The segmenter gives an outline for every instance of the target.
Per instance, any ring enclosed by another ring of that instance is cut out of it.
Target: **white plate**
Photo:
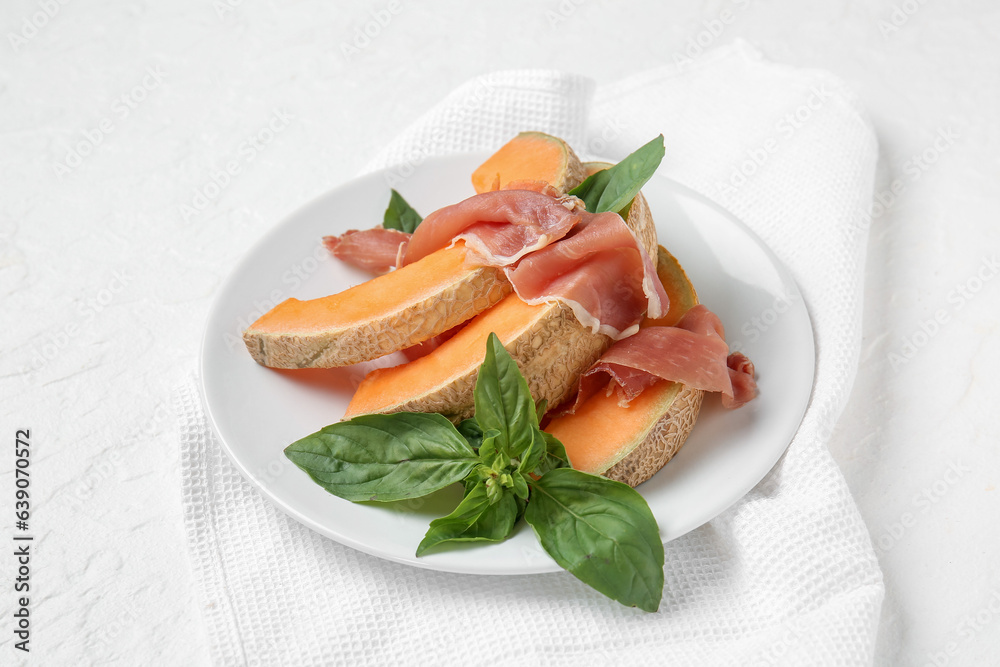
[[[425,499],[391,504],[354,504],[328,494],[283,456],[284,446],[341,418],[363,368],[279,372],[256,365],[241,342],[242,329],[278,301],[291,297],[316,299],[366,280],[367,275],[329,258],[319,242],[320,236],[379,224],[390,194],[385,175],[378,173],[350,181],[313,201],[280,223],[243,259],[221,289],[211,311],[202,350],[202,382],[208,413],[226,453],[246,478],[286,513],[319,533],[367,553],[410,565],[445,571],[482,574],[525,574],[558,570],[523,521],[515,535],[501,544],[471,545],[418,558],[413,555],[431,519],[449,513],[461,496],[457,485]],[[703,302],[723,319],[728,339],[752,358],[758,373],[759,398],[737,411],[722,410],[717,396],[707,396],[699,421],[679,454],[658,474],[639,488],[656,516],[664,542],[676,538],[717,516],[751,489],[776,463],[798,428],[811,393],[815,359],[812,331],[807,311],[793,281],[768,248],[740,222],[705,198],[666,178],[656,177],[643,188],[657,223],[659,239],[683,264]],[[487,155],[469,154],[427,160],[396,188],[423,214],[474,194],[468,177]]]

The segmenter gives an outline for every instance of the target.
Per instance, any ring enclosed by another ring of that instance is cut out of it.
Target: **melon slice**
[[[662,468],[680,449],[697,419],[704,392],[673,382],[662,381],[645,390],[625,408],[619,407],[617,395],[600,392],[582,404],[575,414],[553,419],[544,429],[564,443],[572,467],[582,471],[597,474],[635,486],[645,481]]]
[[[594,334],[580,324],[570,308],[560,303],[529,306],[513,293],[491,309],[479,315],[450,339],[426,356],[403,365],[371,371],[359,386],[348,407],[345,420],[362,414],[410,411],[440,413],[456,421],[471,416],[474,410],[473,391],[479,367],[483,362],[489,333],[494,332],[520,368],[536,401],[546,399],[549,405],[558,405],[571,394],[582,371],[591,366],[610,344],[612,339],[602,334]]]
[[[367,361],[422,342],[468,320],[502,300],[512,289],[501,268],[465,266],[466,250],[463,242],[438,251],[414,263],[331,296],[303,301],[294,298],[284,301],[252,324],[243,334],[247,349],[258,363],[273,368],[330,368]]]
[[[563,442],[572,467],[583,471],[606,476],[634,487],[650,478],[674,456],[686,440],[697,419],[704,392],[675,382],[660,381],[645,390],[626,407],[619,406],[617,392],[600,391],[583,403],[574,414],[555,418],[544,429]],[[698,303],[697,294],[677,260],[660,246],[658,256],[658,275],[671,299],[671,307],[666,316],[643,324],[675,325],[686,310]]]
[[[508,142],[472,173],[472,182],[477,194],[503,188],[513,181],[541,181],[550,184],[561,196],[581,183],[585,176],[583,164],[564,140],[539,132],[522,132]]]

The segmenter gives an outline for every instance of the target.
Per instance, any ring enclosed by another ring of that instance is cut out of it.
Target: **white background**
[[[355,54],[344,49],[388,2],[174,0],[170,3],[34,0],[4,0],[0,15],[0,421],[8,444],[16,428],[32,428],[35,548],[33,664],[207,664],[208,656],[182,530],[176,433],[170,396],[194,365],[212,292],[243,252],[275,222],[317,194],[355,175],[376,151],[455,86],[476,74],[500,68],[545,67],[579,72],[602,83],[743,37],[775,61],[832,70],[858,90],[876,127],[881,149],[877,191],[896,192],[870,230],[862,362],[851,400],[831,444],[870,530],[885,574],[886,591],[877,661],[887,664],[989,664],[1000,654],[1000,513],[997,487],[1000,389],[1000,285],[989,262],[1000,249],[997,194],[1000,171],[1000,8],[988,1],[614,3],[609,0],[472,2],[407,3]],[[1,582],[0,663],[12,662],[9,585]],[[240,145],[267,126],[277,111],[292,118],[253,156]],[[14,454],[6,446],[0,460],[3,507],[9,509]],[[219,189],[209,184],[235,159],[240,171]],[[13,579],[13,558],[0,556],[0,580]],[[5,544],[13,518],[0,516]]]

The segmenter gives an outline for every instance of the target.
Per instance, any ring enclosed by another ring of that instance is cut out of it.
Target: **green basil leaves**
[[[569,193],[583,200],[588,211],[593,213],[610,212],[627,212],[627,208],[643,186],[652,176],[660,164],[665,153],[663,136],[659,135],[612,167],[593,174]]]
[[[413,233],[422,221],[420,214],[410,206],[402,196],[394,189],[392,189],[389,203],[384,215],[383,224],[383,228],[397,230],[408,233]]]
[[[332,494],[351,501],[393,501],[424,496],[466,478],[479,462],[476,453],[443,415],[422,413],[400,413],[391,415],[367,415],[331,425],[288,446],[285,450],[286,457],[306,472],[317,483]]]
[[[417,548],[416,555],[421,557],[427,550],[446,542],[479,541],[499,542],[507,538],[513,530],[519,514],[516,496],[512,493],[501,493],[496,502],[491,503],[485,481],[479,481],[467,493],[456,509],[449,515],[432,521],[426,535]]]
[[[485,359],[480,368],[474,391],[475,419],[482,430],[496,429],[499,433],[495,447],[510,457],[521,457],[531,446],[535,432],[539,431],[535,405],[526,382],[516,365],[495,334],[491,334],[488,341]]]
[[[460,481],[464,486],[464,497],[451,514],[434,520],[416,550],[417,557],[456,542],[499,542],[510,536],[523,515],[546,551],[557,563],[585,583],[618,602],[652,612],[657,610],[662,596],[664,551],[655,519],[642,496],[628,485],[571,469],[564,446],[539,426],[546,409],[545,402],[535,403],[521,371],[495,334],[490,335],[474,391],[475,416],[456,425],[439,414],[409,413],[365,415],[327,427],[288,446],[284,454],[329,493],[351,501],[391,501],[421,497]],[[592,175],[570,193],[583,199],[590,212],[627,212],[632,201],[657,168],[664,154],[662,134],[615,166]],[[382,226],[412,233],[422,219],[394,189]]]
[[[641,495],[626,485],[570,468],[565,450],[557,438],[541,430],[538,422],[545,405],[535,406],[524,378],[496,335],[491,333],[474,392],[476,415],[456,426],[439,414],[407,413],[362,416],[329,426],[286,447],[285,455],[328,492],[351,501],[390,501],[424,496],[456,482],[464,482],[464,498],[451,514],[432,521],[416,552],[417,557],[456,542],[500,542],[511,535],[522,514],[551,558],[583,582],[625,605],[656,612],[662,595],[664,552],[655,520]]]

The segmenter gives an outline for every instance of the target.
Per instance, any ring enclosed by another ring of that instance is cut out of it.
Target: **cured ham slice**
[[[406,242],[404,234],[376,229],[349,233],[331,241],[334,255],[374,272],[409,264],[462,239],[469,250],[469,266],[501,267],[520,298],[528,304],[563,302],[570,307],[581,324],[590,330],[616,339],[635,334],[644,315],[655,319],[666,313],[670,302],[656,274],[656,266],[634,233],[617,213],[592,214],[582,209],[580,199],[563,196],[543,182],[521,182],[523,189],[486,192],[431,213]]]
[[[660,380],[674,381],[696,389],[721,393],[723,406],[732,410],[755,398],[757,392],[753,364],[741,353],[730,354],[724,338],[724,329],[718,317],[703,305],[698,305],[687,312],[674,327],[653,326],[640,329],[635,335],[617,342],[583,375],[575,404],[569,410],[570,414],[587,399],[603,388],[618,392],[619,404],[624,407],[645,389]]]
[[[732,409],[740,407],[757,396],[757,386],[755,380],[755,371],[753,363],[743,354],[738,351],[727,356],[727,363],[730,379],[732,383],[734,398],[729,401],[723,393],[723,406]]]
[[[571,307],[578,320],[595,333],[603,333],[617,339],[635,333],[644,314],[651,318],[661,317],[669,308],[669,300],[657,276],[655,266],[633,233],[617,213],[586,214],[585,219],[563,239],[527,256],[514,267],[505,271],[520,299],[530,304],[555,301],[562,301]]]
[[[337,258],[356,267],[376,275],[384,274],[398,265],[398,261],[410,240],[411,235],[401,231],[378,227],[362,231],[350,230],[339,236],[324,236],[323,242],[327,249]]]
[[[584,218],[585,212],[578,209],[580,201],[575,198],[558,199],[544,193],[527,190],[503,190],[483,193],[438,210],[427,216],[414,233],[403,257],[403,264],[409,264],[460,239],[464,239],[468,247],[483,259],[483,263],[494,266],[508,266],[522,257],[563,237]]]

